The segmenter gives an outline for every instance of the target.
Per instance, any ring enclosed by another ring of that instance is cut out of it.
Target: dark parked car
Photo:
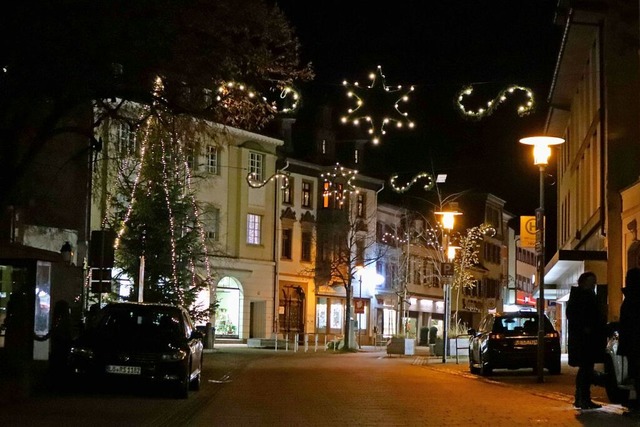
[[[107,304],[98,314],[92,326],[88,329],[73,343],[69,357],[69,366],[76,379],[124,379],[171,385],[177,397],[187,398],[189,389],[198,390],[200,386],[203,352],[202,333],[196,330],[188,312],[182,307],[164,304],[120,302]]]
[[[608,337],[604,365],[604,375],[597,375],[595,379],[596,383],[605,387],[608,399],[613,403],[627,404],[629,399],[630,393],[634,388],[633,381],[628,375],[628,366],[626,356],[621,356],[617,354],[619,337],[618,332],[618,322],[612,322],[609,324]]]
[[[482,320],[477,330],[470,328],[469,353],[470,372],[485,375],[490,375],[494,369],[510,369],[531,368],[536,369],[537,365],[538,323],[538,314],[533,311],[510,312],[489,314]],[[544,321],[545,339],[544,349],[545,353],[544,367],[552,374],[559,374],[561,370],[561,358],[559,334],[554,328],[546,315]]]

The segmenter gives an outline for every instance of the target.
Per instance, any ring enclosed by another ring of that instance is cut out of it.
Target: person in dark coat
[[[574,406],[580,409],[596,409],[602,407],[591,400],[591,386],[594,376],[594,364],[603,361],[606,344],[606,324],[598,303],[595,291],[597,276],[592,272],[585,272],[579,276],[578,285],[571,288],[569,299],[567,304],[566,313],[568,321],[568,361],[570,366],[577,367],[575,399]]]
[[[620,310],[619,335],[619,340],[617,354],[627,356],[630,377],[634,379],[634,385],[636,392],[636,400],[629,403],[630,410],[635,413],[640,413],[640,408],[638,404],[638,392],[640,392],[640,268],[632,268],[627,271],[625,282],[625,286],[622,290],[624,297]]]

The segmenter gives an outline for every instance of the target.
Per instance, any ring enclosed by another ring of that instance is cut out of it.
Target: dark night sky
[[[342,81],[368,83],[367,75],[381,65],[388,86],[416,86],[410,101],[404,108],[417,126],[414,130],[390,130],[378,146],[367,145],[362,172],[386,180],[394,173],[401,173],[399,181],[406,181],[423,170],[449,174],[447,183],[440,187],[444,194],[465,190],[493,193],[507,201],[506,209],[517,215],[531,215],[538,204],[538,170],[532,163],[529,149],[517,142],[520,138],[542,133],[547,111],[546,102],[561,38],[561,28],[553,25],[556,0],[492,0],[398,1],[376,6],[368,2],[279,0],[279,5],[294,27],[302,46],[301,54],[305,62],[312,61],[316,74],[315,80],[300,87],[304,99],[295,129],[303,129],[323,104],[330,105],[336,113],[336,128],[340,133],[344,127],[337,119],[346,112],[349,104]],[[521,94],[515,95],[496,109],[494,114],[476,122],[463,118],[454,104],[458,93],[467,84],[473,84],[479,97],[468,100],[469,107],[486,103],[509,85],[514,84],[531,88],[536,98],[536,112],[524,117],[517,116],[516,109],[525,99]],[[420,197],[425,192],[417,185],[410,192]]]

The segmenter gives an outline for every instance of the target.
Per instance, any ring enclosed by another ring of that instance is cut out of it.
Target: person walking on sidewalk
[[[640,407],[638,403],[638,398],[640,390],[640,268],[632,268],[627,271],[625,282],[625,286],[622,290],[624,297],[620,310],[619,339],[617,354],[622,355],[627,357],[629,369],[629,375],[634,381],[634,386],[636,393],[636,399],[629,402],[630,413],[636,415],[640,414]]]
[[[570,366],[578,367],[575,383],[575,399],[574,406],[579,409],[596,409],[602,407],[591,400],[591,386],[593,382],[595,363],[604,361],[604,354],[606,343],[606,324],[598,303],[595,291],[597,276],[592,272],[585,272],[579,276],[578,285],[571,288],[566,310],[568,322],[568,362]]]

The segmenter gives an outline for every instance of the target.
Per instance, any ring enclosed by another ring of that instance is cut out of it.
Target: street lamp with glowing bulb
[[[544,182],[545,172],[551,152],[551,146],[555,145],[559,145],[565,142],[563,138],[544,136],[534,136],[520,139],[520,143],[533,146],[534,165],[539,166],[539,207],[536,211],[536,243],[537,267],[537,277],[539,292],[539,297],[537,302],[538,320],[537,366],[536,364],[537,378],[538,383],[544,382],[544,338],[545,334],[544,327],[545,314],[544,285],[544,255],[545,251],[544,230]]]
[[[449,235],[454,226],[456,216],[463,213],[456,211],[438,211],[433,214],[441,216],[442,227],[447,231],[443,234],[443,255],[447,257],[449,261],[452,261],[455,256],[455,247],[450,246]],[[451,299],[451,284],[445,283],[443,287],[444,295],[443,294],[444,302],[443,333],[443,347],[442,362],[446,363],[447,352],[448,348],[448,330],[450,321]],[[450,248],[454,250],[450,253]]]

